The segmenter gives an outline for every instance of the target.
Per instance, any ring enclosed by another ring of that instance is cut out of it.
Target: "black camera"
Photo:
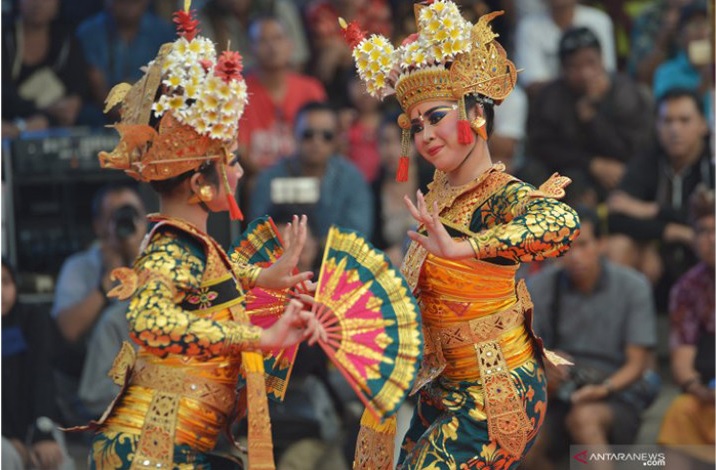
[[[556,398],[561,401],[567,403],[571,402],[571,395],[577,390],[586,385],[593,385],[602,383],[608,376],[605,372],[589,367],[581,367],[576,365],[570,368],[569,378],[562,383],[556,393]]]
[[[129,204],[127,204],[117,209],[113,214],[112,217],[115,227],[115,235],[121,240],[128,238],[135,233],[137,229],[135,219],[139,217],[139,212],[135,207]]]

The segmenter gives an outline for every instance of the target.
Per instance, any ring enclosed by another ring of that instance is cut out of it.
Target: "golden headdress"
[[[145,74],[134,86],[124,83],[114,86],[105,100],[105,114],[120,103],[120,122],[114,125],[120,135],[120,142],[112,152],[100,152],[99,159],[102,167],[123,170],[132,177],[141,181],[165,180],[198,168],[209,160],[228,160],[237,135],[239,120],[248,101],[245,82],[242,76],[242,58],[237,51],[225,51],[217,58],[214,44],[208,39],[197,35],[198,20],[193,19],[189,1],[185,0],[185,9],[174,14],[179,37],[175,42],[162,45],[157,56],[147,66]],[[232,195],[229,202],[232,218],[240,218],[238,207]],[[227,187],[226,174],[223,178]]]
[[[367,90],[371,95],[380,99],[395,93],[404,113],[398,118],[398,123],[403,130],[403,151],[397,177],[398,181],[404,181],[407,175],[410,121],[406,113],[417,103],[430,99],[457,100],[460,114],[458,129],[460,142],[464,144],[472,143],[474,137],[465,113],[464,96],[468,94],[479,94],[498,104],[511,92],[516,83],[517,71],[514,65],[507,57],[505,50],[495,39],[498,35],[493,32],[489,22],[504,12],[498,11],[483,15],[474,25],[462,17],[456,4],[448,0],[439,0],[414,5],[418,32],[405,40],[399,47],[394,48],[385,37],[378,35],[366,36],[355,23],[347,24],[341,20],[345,38],[353,49],[353,55],[359,75],[366,85]]]

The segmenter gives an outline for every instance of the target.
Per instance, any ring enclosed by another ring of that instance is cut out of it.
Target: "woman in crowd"
[[[82,97],[87,87],[86,66],[80,48],[71,31],[55,21],[59,6],[59,0],[20,0],[18,4],[18,17],[3,30],[2,75],[3,79],[2,92],[3,107],[2,118],[2,137],[17,137],[21,132],[41,130],[49,126],[75,126],[82,104]]]
[[[539,431],[546,407],[546,384],[542,361],[545,352],[531,330],[531,301],[523,283],[516,283],[515,274],[521,263],[563,254],[578,233],[579,219],[571,208],[557,201],[569,180],[555,175],[537,190],[504,172],[504,165],[492,163],[487,144],[493,121],[493,106],[505,98],[515,85],[516,71],[488,24],[498,13],[482,16],[475,25],[463,19],[454,3],[440,0],[416,8],[418,33],[394,52],[388,41],[375,35],[366,39],[354,24],[345,29],[359,72],[370,92],[383,97],[393,89],[404,112],[398,121],[403,131],[403,160],[397,179],[405,178],[410,135],[421,155],[437,169],[426,196],[419,192],[415,203],[406,197],[405,204],[419,225],[417,232],[408,232],[412,241],[401,268],[421,307],[425,344],[423,363],[413,391],[420,391],[418,405],[404,441],[399,466],[404,469],[441,468],[517,467]],[[356,453],[356,468],[390,468],[392,448],[392,423],[378,423],[365,413]],[[399,56],[399,64],[392,64],[391,57]]]

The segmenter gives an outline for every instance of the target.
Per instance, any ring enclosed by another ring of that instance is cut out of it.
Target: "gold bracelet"
[[[247,275],[247,285],[248,289],[252,289],[256,286],[257,280],[262,270],[260,267],[252,265],[247,265],[248,274]]]
[[[263,328],[253,325],[240,325],[227,333],[224,342],[224,348],[223,353],[227,356],[237,354],[238,352],[250,350],[258,350],[262,334],[263,334]]]

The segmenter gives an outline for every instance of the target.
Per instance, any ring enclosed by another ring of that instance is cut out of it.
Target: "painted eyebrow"
[[[426,116],[431,114],[437,110],[445,108],[450,108],[450,106],[444,105],[441,105],[431,108],[424,113],[421,114],[421,116]],[[420,123],[420,118],[416,118],[411,120],[411,124],[415,124]]]

